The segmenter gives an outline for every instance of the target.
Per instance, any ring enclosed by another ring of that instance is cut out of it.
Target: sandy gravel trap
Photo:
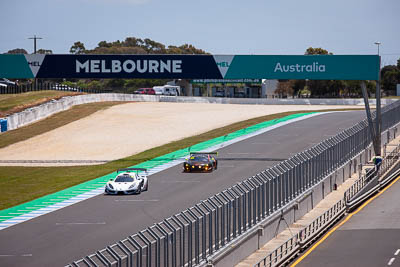
[[[117,105],[95,113],[87,117],[51,131],[18,143],[11,145],[0,150],[0,161],[17,161],[13,163],[1,163],[1,165],[37,165],[41,166],[66,165],[100,164],[108,161],[126,157],[146,150],[155,147],[221,127],[237,122],[261,116],[289,111],[304,110],[310,111],[314,110],[352,108],[360,108],[360,106],[284,105],[250,105],[218,104],[170,103],[155,103],[141,102],[139,103],[128,103]]]

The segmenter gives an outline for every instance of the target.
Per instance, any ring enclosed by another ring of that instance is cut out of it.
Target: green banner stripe
[[[20,77],[29,78],[34,78],[34,76],[32,72],[24,55],[20,54],[15,55],[11,54],[4,54],[0,56],[0,71],[1,77],[6,78],[22,78]]]

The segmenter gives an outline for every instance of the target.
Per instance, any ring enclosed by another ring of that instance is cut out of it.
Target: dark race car
[[[193,171],[202,172],[212,172],[212,171],[217,169],[218,162],[215,156],[218,153],[206,153],[192,152],[194,153],[190,153],[190,155],[188,159],[183,163],[183,171],[186,172],[195,172]]]

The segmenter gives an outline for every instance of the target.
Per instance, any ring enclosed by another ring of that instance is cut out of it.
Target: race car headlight
[[[108,187],[113,190],[114,189],[112,185],[113,184],[107,184]]]
[[[133,189],[139,185],[137,184],[132,184],[129,188],[129,189]]]

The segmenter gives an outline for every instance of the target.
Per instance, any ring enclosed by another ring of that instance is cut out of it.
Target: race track
[[[182,173],[181,165],[166,170],[149,177],[150,184],[149,191],[143,193],[139,196],[107,196],[101,195],[54,212],[5,229],[0,232],[0,266],[62,266],[137,232],[163,219],[181,211],[216,193],[289,157],[293,154],[300,152],[356,123],[365,117],[365,111],[354,111],[325,114],[290,124],[240,142],[224,148],[219,151],[219,165],[218,170],[212,173]]]

